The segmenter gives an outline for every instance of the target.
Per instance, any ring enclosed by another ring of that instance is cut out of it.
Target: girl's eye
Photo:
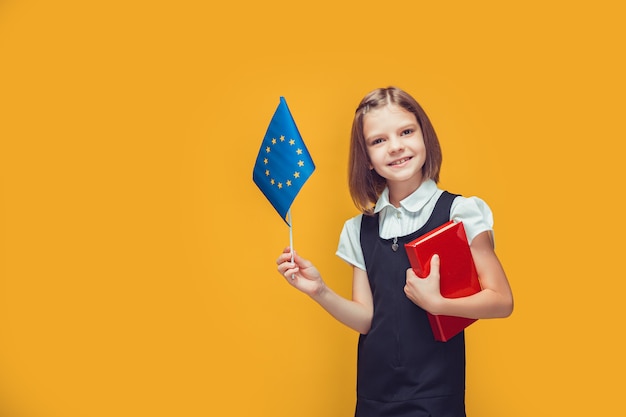
[[[376,145],[376,144],[384,142],[382,138],[377,138],[371,141],[372,145]]]
[[[413,131],[412,129],[407,129],[403,131],[402,130],[402,134],[403,136],[408,135],[409,135],[414,132]]]

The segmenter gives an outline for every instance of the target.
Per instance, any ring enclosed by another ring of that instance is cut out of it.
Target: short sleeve
[[[361,269],[366,271],[360,240],[360,233],[362,214],[345,221],[342,231],[340,235],[338,247],[336,255],[348,263]]]
[[[462,221],[470,244],[477,235],[485,231],[489,231],[493,234],[493,215],[489,206],[481,199],[477,197],[457,197],[452,204],[450,217],[453,221]]]

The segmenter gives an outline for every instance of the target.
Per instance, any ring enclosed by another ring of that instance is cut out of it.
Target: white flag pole
[[[291,213],[291,209],[289,208],[287,215],[288,215],[289,229],[290,248],[291,254],[291,262],[294,262],[294,256],[293,241],[292,220]],[[291,279],[295,279],[295,274],[292,274]]]

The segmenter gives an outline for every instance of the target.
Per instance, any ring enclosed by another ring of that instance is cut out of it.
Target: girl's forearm
[[[433,305],[430,313],[438,315],[446,315],[464,317],[477,319],[500,318],[508,317],[513,312],[513,299],[511,294],[501,294],[489,289],[483,289],[483,290],[471,296],[453,299],[443,298]]]
[[[318,292],[310,297],[336,319],[340,322],[354,330],[362,334],[367,334],[371,326],[373,313],[373,309],[359,302],[347,299],[339,295],[325,285]]]

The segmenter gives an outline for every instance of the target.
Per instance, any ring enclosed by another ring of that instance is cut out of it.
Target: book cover
[[[438,254],[440,258],[440,287],[442,296],[449,298],[458,298],[471,295],[481,290],[478,276],[462,222],[449,222],[404,245],[413,270],[418,277],[425,278],[430,274],[430,260],[434,254]],[[449,340],[477,320],[466,318],[442,315],[435,315],[427,313],[435,339],[444,342]]]

